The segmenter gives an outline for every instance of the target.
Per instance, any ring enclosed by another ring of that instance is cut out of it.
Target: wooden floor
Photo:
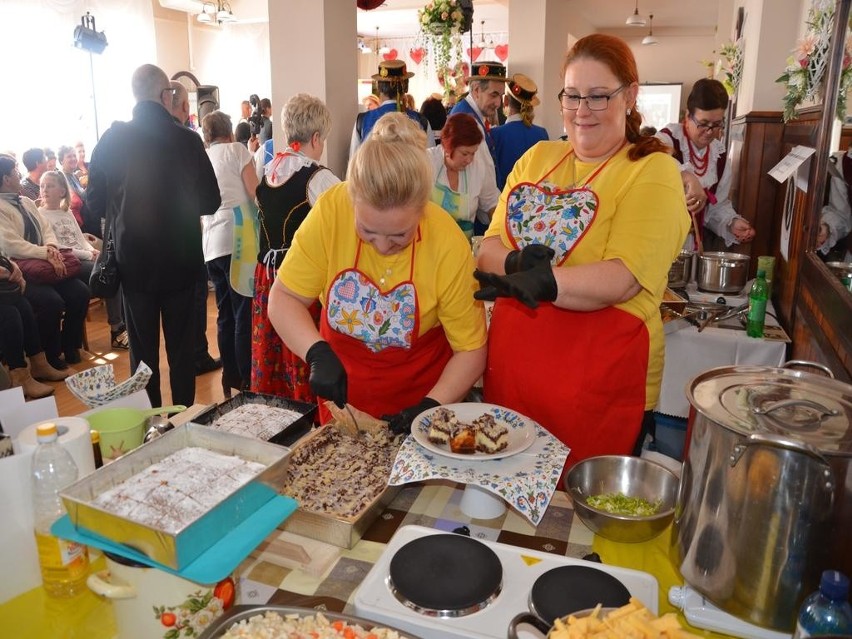
[[[102,302],[90,306],[89,318],[86,325],[89,347],[89,357],[83,352],[83,362],[74,366],[75,370],[82,370],[106,363],[113,363],[116,380],[122,381],[130,377],[129,351],[111,348],[110,330],[106,318],[106,309]],[[195,402],[207,404],[222,401],[224,396],[221,384],[221,369],[196,377],[196,389]],[[64,382],[46,382],[55,388],[55,398],[60,416],[75,416],[88,408],[69,392]],[[207,334],[210,354],[214,357],[218,357],[218,349],[216,339],[216,307],[212,291],[208,297]],[[161,337],[160,360],[161,383],[163,406],[172,404],[168,378],[168,368],[164,344]]]

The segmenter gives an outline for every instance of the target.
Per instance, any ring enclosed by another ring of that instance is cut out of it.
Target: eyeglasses
[[[722,129],[724,125],[724,121],[710,122],[700,122],[696,120],[694,116],[690,114],[689,117],[698,129],[704,132],[713,132]]]
[[[579,109],[581,101],[585,100],[589,109],[593,111],[602,111],[608,109],[609,100],[622,91],[628,85],[623,85],[607,95],[592,95],[584,96],[566,93],[565,88],[558,93],[558,98],[562,109],[566,110],[575,111]]]
[[[178,89],[172,88],[165,88],[161,93],[161,97],[163,96],[162,95],[168,92],[169,94],[173,99],[176,94],[177,90]]]

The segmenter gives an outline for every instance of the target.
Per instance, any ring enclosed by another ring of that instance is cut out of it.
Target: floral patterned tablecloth
[[[392,486],[432,479],[443,479],[481,487],[505,500],[534,525],[538,525],[546,511],[557,485],[570,449],[539,425],[534,423],[536,437],[533,443],[525,450],[514,455],[496,460],[473,460],[469,461],[446,457],[429,451],[420,445],[410,435],[403,443],[397,455],[388,483]]]

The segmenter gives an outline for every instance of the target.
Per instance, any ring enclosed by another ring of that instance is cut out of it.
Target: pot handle
[[[830,409],[815,401],[806,399],[787,399],[768,404],[764,407],[760,406],[752,406],[752,412],[756,415],[766,415],[776,410],[793,406],[800,406],[814,409],[822,414],[822,416],[836,416],[840,414],[839,409]]]
[[[830,378],[834,379],[835,377],[831,369],[825,365],[807,360],[789,360],[782,365],[781,368],[791,368],[795,366],[810,367],[816,368],[824,372]]]
[[[110,570],[104,570],[90,574],[87,580],[87,586],[96,594],[112,599],[128,599],[136,597],[137,593],[133,586],[120,581],[112,582]]]
[[[533,626],[542,633],[547,634],[551,630],[550,626],[545,624],[540,618],[535,615],[528,612],[522,612],[514,617],[509,623],[507,631],[507,639],[518,639],[517,626],[524,624],[528,624]]]

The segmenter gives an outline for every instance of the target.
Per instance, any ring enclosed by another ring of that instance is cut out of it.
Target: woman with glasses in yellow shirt
[[[640,82],[634,57],[623,39],[595,33],[577,41],[564,62],[564,86],[559,96],[568,141],[539,142],[520,158],[509,175],[478,256],[479,299],[494,300],[483,389],[485,400],[517,411],[534,419],[571,448],[568,464],[599,454],[629,454],[640,449],[645,433],[653,430],[653,409],[657,403],[663,367],[664,335],[658,307],[667,283],[667,273],[690,228],[678,167],[658,138],[640,135],[641,117],[635,106]]]
[[[689,210],[696,220],[696,226],[701,229],[708,229],[721,238],[727,246],[751,241],[755,235],[755,230],[747,220],[736,213],[729,199],[732,168],[721,140],[729,97],[722,83],[714,79],[702,78],[695,83],[687,99],[687,115],[683,123],[669,124],[656,134],[659,139],[673,148],[673,155],[679,163]]]

